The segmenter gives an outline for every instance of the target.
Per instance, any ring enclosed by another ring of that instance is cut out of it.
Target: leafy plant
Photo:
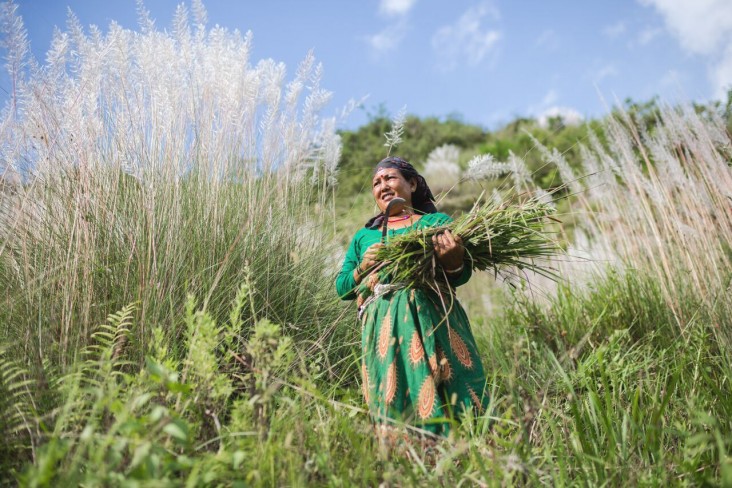
[[[39,423],[33,390],[37,387],[37,383],[32,379],[28,371],[15,359],[11,355],[7,348],[3,347],[0,351],[0,435],[4,440],[0,448],[0,472],[5,471],[12,472],[21,467],[24,462],[35,457],[35,452],[39,438]],[[3,476],[0,476],[0,484],[3,484]]]
[[[380,273],[388,274],[393,281],[417,287],[434,288],[437,281],[445,281],[446,277],[435,262],[433,236],[448,229],[462,239],[468,264],[475,270],[493,270],[496,274],[510,268],[530,270],[543,276],[554,277],[554,273],[545,265],[537,264],[533,260],[539,258],[547,259],[558,254],[560,250],[558,243],[552,238],[546,228],[555,210],[554,206],[542,202],[536,199],[528,199],[522,202],[503,204],[482,200],[477,201],[472,210],[445,226],[418,229],[396,236],[385,246],[378,250],[376,258],[383,263]]]

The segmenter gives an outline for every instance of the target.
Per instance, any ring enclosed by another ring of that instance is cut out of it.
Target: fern
[[[72,426],[86,418],[94,408],[94,400],[101,391],[113,389],[116,383],[120,367],[126,363],[119,359],[126,343],[136,304],[129,304],[117,312],[109,315],[106,323],[98,326],[98,330],[92,334],[93,343],[85,348],[81,354],[84,359],[77,362],[74,368],[60,377],[58,381],[60,395],[63,400],[63,405],[57,418],[65,418],[65,423]]]
[[[25,455],[19,456],[20,452],[29,451],[34,457],[38,422],[35,403],[32,393],[36,388],[36,382],[30,378],[29,372],[18,362],[9,358],[7,350],[4,348],[0,350],[0,435],[3,440],[0,444],[0,472],[9,472],[10,468],[19,466],[25,459]],[[0,476],[0,484],[4,480]]]
[[[86,376],[90,379],[96,377],[103,381],[115,372],[121,363],[120,357],[126,344],[136,304],[128,304],[119,311],[108,316],[107,323],[99,325],[99,329],[91,337],[96,341],[84,350],[85,359],[83,369],[87,372]]]

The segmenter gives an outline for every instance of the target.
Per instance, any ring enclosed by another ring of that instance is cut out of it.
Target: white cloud
[[[415,4],[417,0],[381,0],[379,6],[379,12],[386,15],[404,15],[408,13]]]
[[[732,3],[728,0],[639,0],[642,4],[655,7],[663,17],[669,30],[678,38],[682,46],[689,52],[699,54],[708,54],[721,44],[728,41],[732,32]]]
[[[559,95],[555,89],[550,89],[538,104],[527,107],[528,114],[536,119],[538,124],[543,127],[547,127],[551,118],[561,117],[565,125],[579,125],[585,118],[574,108],[558,105]]]
[[[556,106],[551,106],[537,116],[537,123],[542,127],[548,127],[550,119],[560,117],[565,125],[579,125],[585,118],[576,110],[570,107]]]
[[[408,29],[406,16],[418,0],[380,0],[379,7],[379,12],[387,16],[397,17],[392,23],[388,25],[381,31],[371,35],[362,38],[370,47],[372,57],[379,58],[389,52],[397,49],[400,44],[406,35]]]
[[[626,25],[624,21],[620,21],[616,23],[605,27],[602,30],[603,35],[610,38],[616,38],[622,35],[626,32]]]
[[[654,7],[664,19],[667,28],[678,41],[683,49],[690,53],[704,56],[709,66],[709,78],[714,88],[716,98],[723,94],[732,82],[732,23],[732,3],[728,0],[697,0],[693,1],[679,0],[639,0],[641,4]]]
[[[438,57],[439,66],[447,71],[453,69],[463,60],[472,66],[480,64],[483,60],[495,47],[502,35],[498,29],[488,29],[482,26],[482,22],[484,17],[494,20],[498,20],[500,16],[499,11],[487,2],[467,10],[455,23],[439,28],[432,37],[432,45]]]
[[[400,21],[390,25],[378,33],[365,37],[364,39],[371,48],[374,56],[378,57],[396,49],[399,45],[405,36],[407,31],[407,25],[405,21]]]

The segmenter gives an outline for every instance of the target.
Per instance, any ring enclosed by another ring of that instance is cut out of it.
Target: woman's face
[[[392,207],[391,214],[394,215],[398,214],[406,207],[411,207],[412,203],[411,198],[412,192],[416,190],[417,183],[414,179],[410,180],[405,179],[399,170],[395,168],[380,168],[374,176],[372,182],[372,193],[381,212],[385,211],[389,201],[395,197],[400,197],[407,202],[400,205],[396,204]]]

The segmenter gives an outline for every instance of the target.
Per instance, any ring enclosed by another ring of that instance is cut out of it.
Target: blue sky
[[[592,117],[606,112],[608,105],[628,97],[641,102],[655,95],[669,102],[692,100],[701,102],[721,97],[732,82],[732,3],[728,0],[504,1],[432,0],[296,0],[242,1],[204,0],[210,26],[218,25],[254,34],[254,60],[269,58],[285,62],[292,74],[310,48],[324,67],[323,87],[335,93],[330,109],[334,112],[350,100],[368,96],[363,108],[351,114],[345,125],[350,128],[363,124],[380,104],[392,115],[405,105],[408,113],[423,116],[460,116],[466,121],[494,128],[519,116],[565,113],[569,117]],[[93,0],[15,0],[26,26],[34,55],[43,60],[55,25],[65,29],[67,5],[85,26],[94,24],[105,30],[113,19],[126,28],[137,29],[135,0],[108,2]],[[169,28],[178,0],[145,0],[158,29]]]

